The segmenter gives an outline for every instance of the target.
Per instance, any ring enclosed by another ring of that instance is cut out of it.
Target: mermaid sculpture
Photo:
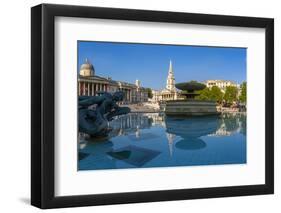
[[[108,128],[108,122],[112,120],[116,116],[129,113],[131,108],[125,107],[119,107],[116,102],[122,101],[124,97],[124,92],[119,91],[112,94],[105,92],[100,92],[98,96],[80,96],[78,101],[79,105],[79,132],[85,133],[93,137],[100,137],[107,136],[107,134],[110,130]]]

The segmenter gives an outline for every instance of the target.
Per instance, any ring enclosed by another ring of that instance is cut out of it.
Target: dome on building
[[[89,59],[86,59],[84,64],[81,65],[80,70],[80,75],[83,76],[91,76],[95,75],[95,71],[93,65],[87,60]]]

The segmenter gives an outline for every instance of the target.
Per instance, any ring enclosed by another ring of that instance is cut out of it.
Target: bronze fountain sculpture
[[[130,108],[126,107],[121,107],[116,103],[122,101],[124,97],[124,92],[118,91],[112,94],[105,92],[99,92],[97,96],[79,96],[78,100],[79,118],[79,132],[88,134],[92,137],[102,137],[106,136],[110,130],[108,127],[108,122],[112,120],[116,116],[126,114],[130,112]]]

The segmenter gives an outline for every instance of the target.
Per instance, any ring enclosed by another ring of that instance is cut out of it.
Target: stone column
[[[99,90],[98,85],[98,83],[94,86],[96,86],[96,95]]]
[[[127,101],[130,102],[130,91],[131,90],[127,89]]]
[[[88,89],[87,93],[89,93],[86,95],[90,96],[90,83],[86,83],[88,84]]]
[[[94,83],[91,84],[92,88],[92,96],[96,95],[94,93]]]
[[[126,88],[125,92],[126,96],[126,103],[128,100],[128,90]]]
[[[86,95],[86,86],[84,81],[83,84],[83,95]]]
[[[79,80],[78,85],[78,96],[82,95],[81,94],[81,84]]]
[[[126,103],[127,99],[127,92],[125,88],[124,89],[124,100]]]

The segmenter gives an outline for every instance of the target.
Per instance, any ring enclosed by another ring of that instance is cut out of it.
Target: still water
[[[242,164],[246,163],[246,114],[239,113],[235,114],[223,114],[219,116],[215,116],[184,118],[167,117],[158,113],[131,113],[127,115],[121,116],[109,123],[109,125],[112,130],[107,138],[88,138],[81,135],[78,148],[78,170],[116,169],[125,168],[169,167],[174,166],[216,165],[229,164]]]

